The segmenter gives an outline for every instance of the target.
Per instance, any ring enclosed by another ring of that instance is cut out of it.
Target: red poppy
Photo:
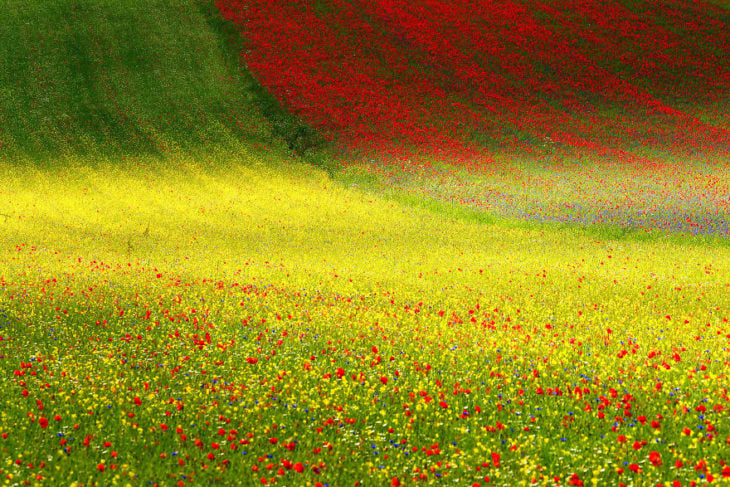
[[[655,466],[659,466],[662,465],[661,454],[655,451],[651,451],[649,454],[649,459],[651,463]]]

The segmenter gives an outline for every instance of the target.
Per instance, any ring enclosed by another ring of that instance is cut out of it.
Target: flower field
[[[416,146],[453,159],[493,149],[533,152],[544,139],[563,147],[607,155],[625,161],[642,160],[646,149],[668,147],[683,154],[730,147],[727,106],[730,83],[730,10],[707,2],[676,0],[660,3],[644,0],[581,1],[559,0],[548,2],[521,0],[487,2],[318,0],[286,2],[267,0],[216,0],[220,13],[237,27],[246,43],[241,55],[255,76],[288,108],[343,145],[391,150],[394,145]]]
[[[682,158],[669,154],[654,158],[654,163],[646,165],[621,164],[599,157],[573,157],[557,154],[533,159],[510,156],[464,165],[445,164],[432,158],[389,157],[363,160],[347,166],[340,177],[343,182],[376,191],[402,201],[438,202],[465,212],[482,221],[504,218],[525,222],[554,223],[591,228],[598,233],[614,232],[614,236],[631,235],[641,237],[658,232],[668,235],[696,236],[725,241],[730,234],[730,175],[726,156],[711,156]]]
[[[376,192],[347,187],[286,157],[252,153],[228,164],[181,159],[176,170],[133,163],[86,168],[3,168],[0,276],[0,375],[3,385],[0,419],[1,480],[5,485],[70,482],[86,485],[264,484],[299,485],[491,485],[698,484],[729,479],[728,348],[730,337],[730,250],[721,241],[602,239],[570,228],[534,228],[484,223],[399,202]]]
[[[270,485],[294,486],[453,485],[692,486],[730,483],[730,83],[730,11],[721,0],[526,1],[188,0],[111,1],[33,0],[0,3],[0,355],[0,485],[101,486]]]

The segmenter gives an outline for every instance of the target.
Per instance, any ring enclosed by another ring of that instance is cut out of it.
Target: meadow
[[[364,485],[643,485],[686,486],[730,482],[730,239],[730,174],[728,108],[730,12],[719,2],[573,1],[489,3],[475,15],[470,2],[320,0],[305,2],[175,0],[11,2],[0,5],[0,126],[0,485]]]
[[[4,384],[1,417],[2,478],[5,485],[64,480],[85,485],[205,483],[362,485],[415,481],[466,484],[653,484],[665,480],[688,482],[729,478],[727,392],[730,249],[718,239],[699,243],[688,239],[603,239],[587,230],[511,225],[499,220],[488,223],[349,186],[284,154],[219,154],[225,163],[181,158],[175,171],[143,160],[44,169],[17,167],[3,169],[0,364]]]

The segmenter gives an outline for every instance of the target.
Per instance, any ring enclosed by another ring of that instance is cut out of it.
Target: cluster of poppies
[[[344,145],[354,148],[414,147],[455,158],[500,148],[531,152],[541,150],[547,137],[552,143],[626,160],[640,159],[644,147],[669,147],[686,152],[701,150],[728,150],[730,138],[726,125],[711,120],[721,120],[730,87],[730,62],[725,54],[730,47],[727,11],[706,2],[671,2],[660,5],[646,1],[618,2],[533,1],[473,2],[315,0],[304,2],[279,2],[268,0],[218,0],[219,11],[236,25],[249,44],[242,55],[255,75],[284,105]]]

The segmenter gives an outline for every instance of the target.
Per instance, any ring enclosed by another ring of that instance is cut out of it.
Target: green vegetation
[[[53,0],[40,2],[7,1],[0,8],[3,26],[0,35],[0,156],[12,160],[46,161],[80,155],[96,156],[153,154],[161,157],[176,152],[201,153],[216,149],[234,150],[241,145],[282,145],[304,154],[322,142],[309,128],[282,109],[268,92],[260,86],[237,58],[243,42],[219,16],[212,2],[201,0],[186,0],[135,2],[104,0],[81,2],[70,0]]]
[[[308,126],[284,110],[238,60],[247,43],[205,0],[57,0],[26,2],[8,0],[0,6],[0,440],[0,485],[349,485],[649,485],[729,480],[728,343],[730,336],[730,250],[727,235],[729,165],[726,161],[653,153],[665,166],[620,165],[546,149],[527,159],[500,154],[486,164],[464,159],[462,167],[433,159],[345,159]],[[324,12],[332,2],[315,2]]]

